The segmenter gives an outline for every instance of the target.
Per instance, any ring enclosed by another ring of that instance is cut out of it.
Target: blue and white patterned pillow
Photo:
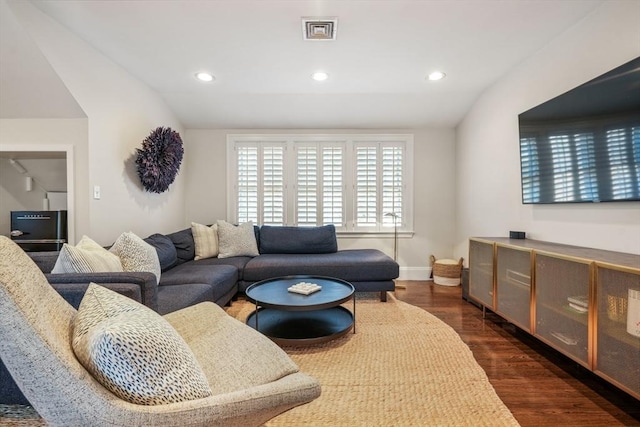
[[[114,244],[110,249],[110,252],[118,256],[122,264],[123,270],[129,272],[151,272],[155,274],[158,283],[161,275],[161,268],[157,252],[155,248],[136,235],[132,232],[124,232],[118,238]]]
[[[90,283],[73,322],[72,343],[74,353],[85,368],[106,388],[122,399],[138,405],[158,405],[197,399],[211,396],[211,391],[207,379],[193,353],[184,340],[166,320],[150,309],[126,297],[101,286]]]

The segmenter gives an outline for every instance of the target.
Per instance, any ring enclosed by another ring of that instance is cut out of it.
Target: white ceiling
[[[158,92],[187,128],[415,128],[433,126],[455,126],[485,89],[600,5],[603,0],[428,0],[424,1],[220,0],[57,1],[34,0],[35,5]],[[303,41],[301,18],[306,16],[338,17],[337,40],[328,42]],[[196,81],[194,73],[206,69],[216,76],[216,81],[206,84]],[[444,71],[448,76],[440,82],[428,82],[424,77],[435,68]],[[330,78],[320,84],[309,77],[316,70],[325,70]]]

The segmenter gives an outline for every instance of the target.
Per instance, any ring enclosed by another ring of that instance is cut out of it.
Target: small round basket
[[[436,260],[435,256],[431,255],[430,259],[431,259],[434,283],[445,286],[455,286],[460,285],[461,279],[461,275],[463,264],[463,258],[461,258],[457,261],[452,259],[444,259]]]

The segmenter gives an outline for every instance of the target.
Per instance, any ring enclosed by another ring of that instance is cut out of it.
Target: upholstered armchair
[[[43,274],[26,254],[9,239],[0,236],[0,356],[23,393],[49,425],[72,426],[102,425],[117,426],[241,426],[260,425],[290,408],[309,402],[320,395],[320,386],[316,380],[298,371],[297,367],[281,349],[259,333],[229,316],[215,303],[202,303],[170,314],[163,317],[186,342],[205,375],[211,389],[211,396],[165,404],[134,404],[119,397],[106,388],[79,361],[72,347],[74,317],[78,314],[49,284]]]

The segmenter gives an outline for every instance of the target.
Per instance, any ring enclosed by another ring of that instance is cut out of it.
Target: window
[[[239,222],[252,221],[257,224],[311,226],[333,224],[339,232],[373,232],[390,231],[396,224],[399,230],[412,230],[412,165],[409,161],[412,157],[413,139],[410,135],[228,135],[228,159],[229,181],[233,190],[229,195],[229,219]]]

